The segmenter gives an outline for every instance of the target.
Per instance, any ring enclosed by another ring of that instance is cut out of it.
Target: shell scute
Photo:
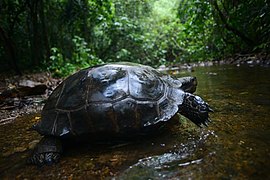
[[[110,68],[110,69],[100,67],[102,68],[92,70],[90,76],[91,80],[90,84],[88,88],[89,93],[88,102],[103,102],[116,101],[124,96],[126,96],[128,91],[128,76],[126,71],[121,69],[122,68]]]
[[[167,121],[178,112],[178,105],[183,102],[183,90],[172,87],[170,80],[165,76],[151,67],[131,64],[109,64],[101,66],[95,67],[82,70],[66,79],[52,94],[49,99],[42,112],[42,120],[35,129],[42,134],[59,136],[68,135],[74,135],[102,133],[118,133],[139,131],[144,128],[158,123],[161,121]]]
[[[150,100],[155,101],[157,100],[164,95],[164,84],[160,78],[154,74],[144,69],[131,69],[130,72],[130,83],[129,81],[130,89],[130,93],[133,98],[140,100]]]

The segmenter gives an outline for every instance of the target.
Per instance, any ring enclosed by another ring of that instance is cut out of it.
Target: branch
[[[254,47],[256,43],[251,39],[249,38],[243,33],[234,27],[230,25],[227,21],[225,16],[220,9],[218,5],[216,0],[214,0],[212,1],[214,6],[217,11],[220,18],[223,24],[224,24],[226,29],[232,32],[243,40],[245,43],[251,47]]]

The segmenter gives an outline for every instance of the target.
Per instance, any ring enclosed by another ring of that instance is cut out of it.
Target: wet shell
[[[108,64],[84,69],[67,78],[52,93],[42,111],[42,120],[34,127],[41,135],[65,136],[71,136],[98,133],[121,133],[138,131],[163,121],[167,121],[178,112],[178,106],[183,102],[184,94],[183,90],[179,89],[179,85],[175,84],[177,81],[169,76],[162,74],[158,71],[150,67],[131,63],[120,63],[116,64]]]

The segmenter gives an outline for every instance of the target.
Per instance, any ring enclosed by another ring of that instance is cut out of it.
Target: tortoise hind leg
[[[61,142],[58,138],[46,136],[41,139],[41,140],[37,145],[34,150],[31,157],[28,160],[29,163],[34,164],[39,166],[46,165],[51,165],[58,162],[61,154],[62,152],[62,146]]]

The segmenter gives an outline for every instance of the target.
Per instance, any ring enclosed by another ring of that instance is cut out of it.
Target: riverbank
[[[256,65],[268,67],[270,66],[270,54],[266,53],[260,53],[256,54],[236,54],[232,56],[230,56],[226,58],[215,61],[214,62],[214,63],[221,64],[232,64],[238,66],[245,65],[254,66]]]
[[[170,67],[167,67],[163,65],[158,68],[161,71],[175,71],[184,70],[193,71],[193,67],[207,67],[215,65],[233,65],[238,66],[247,65],[251,67],[256,66],[270,67],[270,54],[268,53],[260,53],[254,54],[256,53],[246,54],[241,54],[239,53],[234,55],[210,61],[194,62],[188,63],[176,64]]]

